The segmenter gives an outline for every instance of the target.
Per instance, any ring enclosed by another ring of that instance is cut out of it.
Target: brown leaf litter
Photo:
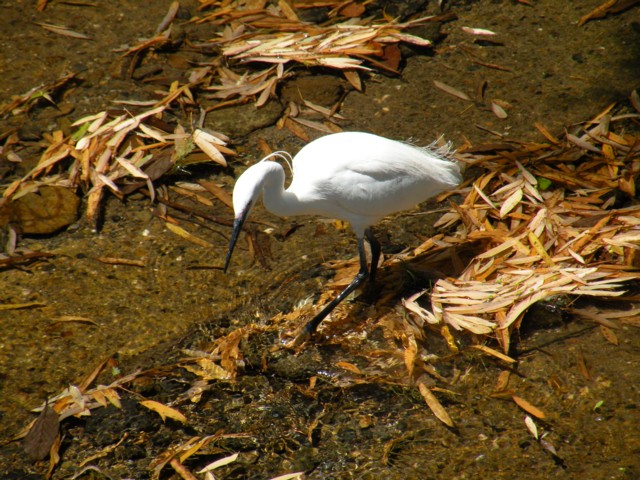
[[[556,145],[527,143],[496,146],[494,155],[473,155],[473,148],[467,148],[462,158],[466,163],[487,170],[465,188],[466,198],[442,217],[436,226],[457,228],[456,234],[442,239],[438,245],[431,240],[417,249],[420,256],[447,245],[459,252],[479,242],[484,250],[469,262],[456,278],[440,279],[435,285],[430,297],[431,309],[426,309],[415,303],[420,294],[404,301],[410,311],[431,325],[448,325],[457,330],[496,337],[505,353],[509,352],[511,334],[518,328],[528,308],[536,302],[560,295],[583,295],[599,297],[620,297],[624,283],[639,278],[640,207],[631,201],[636,195],[635,187],[640,171],[640,138],[627,134],[616,134],[610,127],[621,119],[605,112],[587,124],[582,137],[568,135],[565,143]],[[626,197],[626,206],[615,208],[616,192]]]
[[[483,172],[455,192],[464,198],[459,204],[452,204],[435,225],[450,233],[439,233],[411,251],[389,257],[380,273],[387,281],[376,305],[340,305],[319,333],[348,328],[330,339],[369,363],[338,362],[351,383],[385,383],[416,387],[439,420],[453,427],[454,423],[433,392],[452,396],[452,392],[434,387],[435,382],[452,383],[437,372],[424,342],[432,330],[439,331],[453,355],[468,347],[510,365],[516,361],[510,356],[510,337],[519,327],[532,304],[558,296],[588,296],[624,299],[624,284],[639,278],[640,208],[634,201],[640,166],[640,137],[612,128],[625,120],[637,121],[640,115],[611,116],[610,109],[586,124],[580,135],[567,133],[562,142],[539,125],[548,143],[508,142],[460,149],[459,160]],[[253,99],[261,106],[274,93],[277,83],[291,73],[290,65],[321,66],[341,70],[356,89],[361,84],[358,72],[373,68],[394,70],[382,60],[388,47],[403,42],[427,48],[430,42],[405,31],[434,17],[399,23],[392,20],[372,25],[350,17],[322,26],[303,23],[285,0],[266,10],[264,1],[225,2],[194,21],[225,25],[221,34],[210,42],[220,47],[223,62],[194,71],[187,85],[173,84],[160,101],[130,106],[150,108],[135,114],[125,110],[104,111],[76,121],[77,132],[66,137],[61,130],[45,135],[46,148],[35,168],[5,189],[0,206],[49,185],[82,190],[87,194],[86,217],[93,221],[106,190],[119,197],[144,188],[151,199],[157,198],[154,183],[198,148],[211,160],[225,166],[225,155],[233,155],[224,136],[197,128],[188,133],[164,114],[174,105],[196,107],[193,89],[202,89],[222,104]],[[71,386],[38,409],[45,420],[35,421],[13,439],[32,435],[27,449],[41,456],[48,446],[53,469],[60,445],[52,412],[56,412],[58,421],[89,414],[92,409],[110,405],[121,408],[119,392],[143,373],[135,372],[106,385],[90,386],[105,367],[105,361],[78,386]],[[249,324],[215,340],[208,351],[194,353],[180,366],[198,377],[185,397],[196,402],[208,382],[235,379],[243,365],[242,341],[255,334],[299,327],[304,316],[312,316],[317,306],[309,305],[276,316],[268,328]],[[398,307],[396,267],[408,264],[419,269],[445,263],[452,267],[448,277],[437,279],[427,299],[427,290],[407,298]],[[155,479],[167,463],[184,476],[183,461],[224,434],[194,437],[166,451],[151,464]],[[597,321],[606,340],[616,344],[615,329],[623,322],[638,326],[638,308],[613,312],[574,308],[573,313]],[[73,78],[72,74],[49,86],[38,87],[1,108],[0,115],[25,111]],[[495,391],[539,419],[545,412],[508,388],[508,370],[503,371]],[[358,265],[355,261],[334,263],[335,277],[325,288],[317,305],[331,298]],[[126,50],[126,54],[136,55],[168,43],[174,5],[156,36]],[[167,418],[189,423],[177,408],[142,398],[141,404]],[[297,126],[332,129],[330,122],[312,124],[297,115],[295,104],[282,122],[293,132]],[[193,242],[192,235],[165,216],[168,228]],[[608,2],[581,23],[612,11],[613,2]],[[443,83],[436,87],[461,99],[468,95]],[[238,72],[237,65],[268,64],[267,69]],[[368,342],[370,331],[381,326],[382,341]],[[18,264],[16,259],[0,257],[0,268]],[[138,265],[126,259],[102,259],[108,262]],[[485,344],[495,338],[503,353]],[[507,115],[496,99],[496,116]],[[24,261],[38,257],[37,252],[26,252]],[[179,207],[162,196],[165,208]],[[201,1],[203,12],[216,2]],[[356,326],[351,321],[355,316],[367,318]],[[194,198],[209,201],[202,190]],[[322,112],[330,120],[336,111]],[[640,103],[635,92],[631,105]]]
[[[198,146],[212,161],[227,166],[223,154],[233,154],[232,150],[225,147],[227,138],[196,128],[189,134],[179,125],[175,126],[163,121],[164,104],[134,115],[126,111],[116,112],[105,111],[82,118],[72,125],[79,129],[71,136],[65,136],[61,130],[44,136],[48,145],[36,166],[23,177],[11,183],[4,191],[0,206],[47,186],[54,186],[75,189],[79,188],[86,192],[87,200],[86,216],[89,221],[95,222],[100,203],[106,190],[121,198],[139,188],[146,187],[152,200],[155,196],[154,181],[172,170]]]
[[[212,98],[227,99],[239,96],[239,101],[246,101],[246,97],[257,95],[257,105],[263,104],[275,91],[276,84],[288,76],[285,66],[298,64],[305,67],[318,66],[341,71],[354,88],[361,90],[361,82],[357,72],[378,69],[396,73],[397,62],[390,59],[389,51],[401,42],[424,48],[432,47],[431,41],[406,31],[422,24],[454,18],[450,15],[432,16],[401,22],[389,18],[373,23],[370,18],[353,17],[344,7],[345,2],[320,2],[323,7],[330,6],[334,8],[332,18],[327,24],[319,25],[301,21],[295,11],[284,0],[276,6],[266,6],[266,1],[248,2],[243,0],[227,3],[192,20],[197,24],[207,23],[223,27],[222,32],[208,44],[220,47],[222,56],[229,65],[216,68],[220,80],[207,89],[213,91]],[[270,67],[250,74],[237,72],[237,67],[248,64],[266,64]],[[312,8],[315,4],[307,2],[296,6],[302,8]],[[203,2],[202,9],[208,7],[211,2]]]

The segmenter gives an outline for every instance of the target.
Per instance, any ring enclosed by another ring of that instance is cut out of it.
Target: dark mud
[[[190,420],[186,426],[168,419],[165,423],[123,392],[123,408],[95,409],[89,418],[68,420],[63,426],[62,462],[52,477],[69,478],[90,464],[102,471],[87,470],[80,478],[148,478],[150,461],[168,448],[196,435],[221,435],[205,452],[186,463],[192,472],[220,457],[239,451],[238,461],[215,471],[220,478],[268,478],[289,472],[306,471],[306,478],[640,478],[640,369],[640,331],[628,326],[618,332],[619,346],[608,343],[594,326],[541,307],[528,317],[510,387],[546,412],[547,418],[538,425],[555,454],[534,439],[524,425],[524,413],[511,401],[491,397],[502,366],[476,354],[450,357],[437,332],[429,340],[442,393],[438,396],[457,425],[449,430],[433,416],[416,389],[390,383],[364,382],[335,365],[338,361],[366,367],[371,362],[339,340],[323,338],[297,352],[271,350],[280,342],[278,329],[252,335],[242,347],[247,359],[236,380],[213,382],[198,403],[180,402],[176,405]],[[123,203],[111,197],[106,204],[100,233],[81,221],[56,236],[20,239],[24,247],[55,253],[55,257],[28,267],[0,271],[1,303],[40,303],[32,308],[0,313],[0,437],[9,438],[35,417],[29,411],[70,384],[78,384],[103,358],[114,357],[114,364],[98,379],[102,383],[139,368],[151,371],[132,387],[134,393],[166,403],[175,402],[194,380],[187,372],[164,368],[211,340],[249,322],[268,325],[271,317],[313,294],[332,273],[322,262],[355,255],[355,242],[350,233],[311,219],[297,219],[298,230],[281,242],[292,221],[255,215],[275,227],[265,270],[240,247],[229,276],[216,269],[194,267],[222,265],[229,229],[206,224],[199,233],[217,246],[204,250],[168,232],[145,198],[134,196]],[[447,2],[459,19],[440,25],[442,36],[431,54],[410,54],[400,78],[372,74],[363,93],[351,91],[347,82],[326,72],[311,72],[282,88],[282,96],[298,94],[328,107],[345,93],[342,127],[426,144],[443,134],[456,145],[510,139],[543,140],[534,123],[540,123],[558,136],[617,102],[624,104],[640,78],[640,26],[637,7],[578,27],[578,20],[602,2],[557,2],[544,0],[527,4],[507,1]],[[77,85],[57,100],[57,108],[43,102],[26,114],[0,120],[0,131],[16,126],[21,138],[33,143],[23,154],[27,164],[38,159],[40,135],[108,107],[112,99],[153,99],[154,85],[130,78],[128,63],[113,50],[152,35],[171,2],[162,0],[149,5],[138,2],[105,2],[96,7],[54,3],[40,14],[32,1],[3,2],[0,6],[0,103],[71,71],[79,73]],[[259,154],[258,141],[294,152],[304,144],[289,132],[273,126],[284,105],[274,102],[264,111],[229,109],[208,119],[210,127],[230,135],[239,154],[230,168],[196,172],[231,190],[235,169],[251,163]],[[403,216],[380,223],[388,248],[415,245],[434,230],[422,217]],[[28,462],[18,442],[0,449],[2,478],[41,478],[47,465]],[[193,54],[181,49],[148,58],[149,71],[161,72],[167,85],[182,75]],[[33,21],[64,25],[91,36],[91,41],[64,37],[45,31]],[[498,31],[497,41],[479,43],[460,29],[463,25]],[[205,27],[185,26],[175,35],[197,41],[211,36]],[[465,102],[434,88],[434,79],[466,92],[474,101]],[[142,259],[144,267],[104,265],[98,256]],[[507,119],[499,119],[490,111],[490,100],[506,102]],[[29,169],[27,165],[2,172],[4,184]],[[179,17],[186,19],[196,12],[196,2],[183,2]],[[209,213],[231,219],[231,211],[218,204]],[[379,328],[369,327],[372,342],[382,335]],[[178,478],[168,466],[162,478]],[[88,321],[66,321],[77,316]]]

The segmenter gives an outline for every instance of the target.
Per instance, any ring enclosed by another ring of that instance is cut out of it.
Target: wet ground
[[[431,380],[457,428],[447,428],[434,417],[415,388],[373,378],[374,366],[344,341],[324,337],[296,352],[272,349],[284,334],[269,320],[312,295],[332,274],[323,261],[354,257],[356,244],[350,232],[337,229],[334,224],[303,218],[288,236],[292,222],[263,213],[255,216],[274,228],[274,235],[257,235],[267,250],[267,268],[252,259],[245,245],[239,245],[230,274],[220,272],[230,229],[210,222],[196,232],[216,246],[204,249],[170,232],[154,214],[147,199],[135,195],[123,203],[111,197],[106,203],[100,232],[81,220],[59,235],[19,240],[27,248],[55,253],[55,257],[25,267],[0,270],[0,303],[34,303],[30,308],[0,312],[0,437],[9,438],[35,417],[29,411],[70,384],[79,384],[104,358],[114,359],[99,381],[104,384],[137,368],[153,371],[122,394],[124,408],[97,408],[89,418],[65,422],[61,464],[52,477],[70,478],[91,464],[101,471],[87,470],[80,478],[149,478],[151,460],[168,448],[196,435],[218,435],[205,454],[187,461],[192,472],[215,459],[240,451],[239,460],[215,472],[222,478],[268,478],[289,472],[306,471],[308,478],[636,478],[640,477],[639,329],[627,326],[618,332],[619,345],[610,344],[593,325],[544,308],[534,312],[517,352],[519,361],[508,386],[548,414],[538,425],[556,454],[532,437],[524,423],[525,413],[511,401],[492,396],[504,366],[474,354],[451,356],[436,333],[430,341],[437,377]],[[601,3],[589,2],[446,2],[458,18],[438,26],[442,34],[431,54],[410,54],[400,78],[375,74],[366,80],[364,92],[351,91],[346,81],[327,72],[304,74],[283,88],[282,97],[298,94],[328,108],[344,94],[342,127],[426,144],[443,134],[456,145],[487,143],[500,139],[542,140],[536,122],[558,135],[601,112],[613,102],[625,103],[631,91],[640,86],[640,26],[637,7],[578,26],[579,19]],[[97,6],[54,2],[42,13],[25,1],[0,3],[0,103],[73,71],[81,80],[52,106],[42,104],[28,113],[0,119],[0,131],[15,127],[29,146],[22,153],[27,163],[38,158],[40,135],[107,107],[113,99],[150,99],[158,85],[129,78],[127,61],[113,50],[151,36],[171,3],[108,2]],[[164,368],[235,328],[251,323],[264,326],[264,333],[252,333],[242,346],[246,359],[236,380],[212,382],[200,401],[175,404],[190,420],[186,426],[142,409],[135,400],[140,395],[170,404],[189,388],[194,377]],[[274,101],[269,114],[227,109],[208,118],[214,128],[230,135],[238,154],[229,167],[192,170],[231,191],[236,172],[256,159],[262,139],[275,148],[296,152],[304,142],[274,124],[283,107]],[[389,250],[417,244],[434,231],[425,217],[403,215],[382,222],[379,229]],[[0,449],[2,478],[41,478],[47,464],[27,462],[18,442]],[[185,62],[193,60],[187,48],[149,59],[169,82],[183,76]],[[380,327],[347,325],[340,334],[366,334],[384,350],[390,343]],[[53,34],[35,23],[63,24],[92,38],[85,40]],[[205,26],[183,26],[184,36],[195,42],[212,36]],[[462,26],[490,29],[499,35],[481,41],[461,30]],[[465,101],[434,87],[434,79],[466,93],[474,101]],[[144,266],[111,265],[98,260],[103,257],[136,259]],[[230,220],[232,211],[218,202],[206,212]],[[0,169],[4,184],[29,168],[15,165],[13,170]],[[181,2],[180,19],[197,13],[195,2]],[[339,364],[353,364],[370,373],[365,380]],[[501,120],[489,107],[496,99],[509,115]],[[167,465],[162,478],[178,478]]]

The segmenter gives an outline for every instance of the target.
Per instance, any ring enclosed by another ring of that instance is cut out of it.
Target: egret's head
[[[263,168],[261,163],[256,163],[247,169],[237,180],[233,190],[233,204],[235,217],[236,219],[243,214],[247,215],[252,206],[256,203],[262,191],[264,176],[262,173]]]
[[[260,163],[257,163],[246,170],[237,180],[233,192],[234,221],[233,228],[224,267],[225,274],[230,262],[232,253],[244,223],[248,216],[252,207],[258,199],[262,191],[263,175],[260,174]]]
[[[243,225],[249,214],[252,207],[258,200],[262,193],[266,183],[274,180],[274,172],[281,183],[284,180],[278,176],[283,173],[281,167],[276,163],[268,160],[274,157],[281,158],[290,163],[290,157],[288,153],[277,151],[268,155],[259,162],[248,168],[237,180],[233,190],[234,224],[224,268],[225,273],[229,265],[233,249]]]

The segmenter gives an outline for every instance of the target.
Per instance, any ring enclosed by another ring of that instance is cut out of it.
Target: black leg
[[[374,283],[377,270],[378,263],[380,258],[381,251],[381,247],[379,241],[375,237],[371,231],[368,227],[365,231],[365,236],[370,244],[371,250],[371,264],[369,276],[369,282]]]
[[[333,300],[322,309],[322,311],[306,324],[298,336],[293,342],[294,345],[298,345],[310,337],[316,330],[318,326],[331,311],[352,292],[369,277],[369,271],[367,267],[366,256],[364,248],[364,238],[358,239],[358,246],[360,261],[360,270],[349,285]],[[379,259],[379,243],[377,249],[377,254],[373,255],[374,248],[372,244],[372,256],[377,256]],[[371,234],[369,233],[366,238],[371,242],[370,238]]]

